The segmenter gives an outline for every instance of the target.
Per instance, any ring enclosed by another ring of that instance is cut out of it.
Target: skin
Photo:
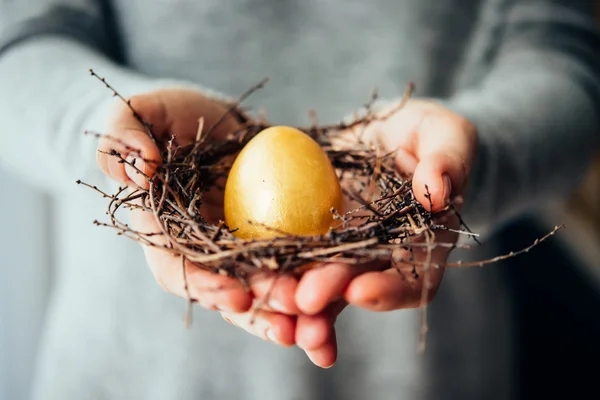
[[[345,264],[335,263],[313,268],[298,279],[291,277],[278,278],[265,306],[255,314],[255,324],[250,324],[252,304],[270,291],[272,280],[258,277],[251,282],[251,290],[248,294],[237,280],[203,271],[192,265],[186,265],[190,295],[203,307],[220,312],[226,321],[256,336],[283,346],[299,346],[314,364],[324,368],[332,367],[337,357],[335,320],[348,305],[378,312],[420,307],[423,279],[403,279],[396,268],[400,268],[409,277],[412,266],[374,264],[358,269]],[[430,203],[426,197],[425,184],[429,187],[434,211],[442,210],[452,196],[463,196],[478,145],[476,131],[470,122],[433,102],[410,100],[405,107],[386,120],[374,122],[367,126],[364,137],[370,140],[378,137],[387,149],[396,151],[396,164],[399,170],[413,175],[413,189],[418,201],[428,208]],[[160,140],[168,140],[167,132],[176,135],[176,144],[190,143],[195,138],[200,115],[204,118],[204,126],[210,126],[226,111],[224,106],[194,91],[173,89],[141,94],[131,99],[132,105],[144,119],[153,124],[153,130]],[[144,158],[159,161],[158,149],[128,108],[117,102],[109,119],[109,134],[142,151]],[[177,296],[186,297],[181,270],[182,259],[151,247],[143,246],[146,260],[159,286]],[[128,150],[114,141],[102,138],[98,147],[98,165],[106,175],[122,184],[147,187],[147,181],[130,167],[103,153],[114,148],[126,157]],[[215,221],[223,218],[222,193],[214,192],[206,200],[202,213]],[[132,228],[148,232],[159,230],[151,214],[132,210]],[[442,280],[444,268],[430,270],[427,303],[433,299]],[[444,247],[438,247],[431,254],[432,263],[445,264],[450,251]],[[237,126],[236,121],[229,117],[215,134],[217,139]],[[451,243],[456,241],[457,234],[440,230],[435,237],[438,242]],[[154,171],[154,165],[137,160],[135,165],[151,177]],[[426,261],[427,254],[423,251],[414,251],[416,261]],[[451,217],[443,224],[458,228],[456,218]],[[160,236],[153,239],[160,244]]]

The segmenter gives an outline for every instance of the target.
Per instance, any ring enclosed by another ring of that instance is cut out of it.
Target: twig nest
[[[410,84],[397,107],[384,115],[373,112],[376,92],[365,106],[366,114],[346,123],[300,127],[272,126],[251,117],[240,105],[241,101],[263,86],[263,81],[251,88],[229,107],[222,117],[207,130],[201,122],[196,142],[177,146],[172,138],[162,150],[162,163],[149,180],[149,188],[127,191],[125,186],[112,195],[93,185],[77,181],[95,190],[109,200],[108,209],[109,222],[94,221],[98,225],[112,227],[121,235],[179,256],[203,269],[247,280],[252,274],[267,271],[297,274],[313,263],[342,262],[362,266],[374,261],[392,262],[401,274],[399,266],[427,269],[440,266],[425,260],[417,260],[412,256],[415,249],[425,249],[429,253],[436,247],[455,248],[456,244],[433,241],[435,231],[451,230],[473,236],[452,204],[435,214],[430,204],[421,204],[414,196],[411,177],[400,173],[394,164],[394,153],[365,140],[363,128],[375,121],[383,121],[405,106],[413,89]],[[150,213],[159,227],[157,232],[139,232],[119,218],[118,211],[124,207]],[[212,134],[228,114],[237,119],[241,126],[222,140],[216,140]],[[221,184],[226,179],[223,214],[226,221],[214,222],[216,199],[209,196],[213,193],[223,194]],[[479,266],[514,256],[531,248],[473,263],[445,263],[445,267]],[[152,138],[156,139],[149,123],[143,120],[130,103],[121,97]],[[452,229],[444,224],[448,217],[458,219],[462,229]],[[118,151],[108,153],[134,168]],[[532,247],[554,234],[558,228],[536,241]],[[120,144],[131,152],[140,154],[139,150]],[[102,79],[98,77],[117,96],[121,96]]]
[[[294,235],[319,235],[327,233],[334,223],[334,210],[338,213],[342,212],[343,198],[339,180],[327,154],[318,143],[305,133],[295,128],[284,126],[273,126],[262,131],[247,143],[238,156],[232,166],[227,180],[224,197],[224,213],[226,223],[236,237],[244,239],[262,239],[279,236]]]
[[[109,199],[108,210],[109,222],[93,221],[98,225],[113,228],[121,235],[178,256],[202,269],[238,278],[245,284],[254,273],[271,272],[296,275],[307,270],[309,266],[324,262],[342,262],[362,267],[374,261],[389,263],[405,279],[422,280],[422,308],[426,307],[429,268],[480,266],[523,254],[555,234],[562,226],[556,228],[526,248],[490,259],[467,263],[446,263],[442,265],[431,262],[431,252],[437,247],[454,248],[458,244],[436,242],[434,232],[448,230],[473,236],[454,207],[454,201],[443,210],[433,213],[431,204],[421,204],[414,196],[411,177],[400,173],[394,164],[394,153],[365,141],[362,128],[375,121],[383,121],[405,105],[413,89],[411,84],[398,106],[385,115],[378,115],[372,109],[376,93],[365,106],[366,114],[348,123],[300,128],[272,126],[252,118],[240,107],[240,102],[264,85],[264,80],[243,94],[212,127],[205,132],[200,122],[196,143],[175,146],[173,138],[162,152],[162,163],[149,181],[149,189],[138,188],[129,193],[124,186],[112,195],[94,185],[78,181]],[[141,232],[120,220],[117,214],[123,207],[150,213],[159,227],[158,232]],[[214,204],[208,195],[216,188],[221,195],[221,182],[226,179],[223,210],[226,221],[213,222],[209,211],[205,216],[202,205]],[[212,133],[228,114],[234,116],[241,124],[239,129],[230,133],[224,141],[214,140]],[[135,118],[146,127],[151,138],[156,139],[149,123],[140,118],[140,114],[104,80],[90,72],[129,106]],[[136,167],[114,149],[109,154],[130,167]],[[460,221],[461,229],[453,229],[444,224],[449,217]],[[413,250],[426,250],[426,260],[413,258]],[[139,155],[140,151],[112,138],[123,147]],[[428,331],[423,313],[421,335]],[[110,135],[94,134],[109,139]],[[349,210],[341,210],[346,203]]]

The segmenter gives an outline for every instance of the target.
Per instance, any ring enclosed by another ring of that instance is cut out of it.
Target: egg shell
[[[275,126],[263,130],[247,143],[234,161],[227,180],[224,198],[224,207],[225,221],[230,229],[235,230],[234,235],[240,238],[248,239],[267,238],[284,235],[315,235],[327,233],[334,222],[332,208],[341,213],[343,203],[342,190],[334,168],[325,152],[316,141],[303,132],[295,128],[283,126]]]

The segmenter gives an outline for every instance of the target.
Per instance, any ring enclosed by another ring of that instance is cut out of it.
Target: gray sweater
[[[267,88],[248,101],[253,108],[264,107],[274,123],[304,124],[310,107],[319,110],[320,122],[339,121],[365,102],[373,86],[387,99],[398,99],[409,80],[417,83],[417,96],[437,99],[474,122],[480,134],[480,147],[463,216],[476,231],[491,234],[498,226],[541,202],[561,200],[577,182],[598,147],[600,92],[599,38],[593,23],[591,0],[207,0],[200,1],[0,0],[0,118],[3,128],[0,158],[4,166],[54,195],[56,264],[54,285],[39,346],[39,358],[32,387],[33,399],[151,399],[275,399],[511,399],[509,300],[493,269],[448,271],[432,309],[428,352],[423,358],[417,355],[418,313],[413,310],[379,314],[350,309],[339,319],[340,353],[337,365],[328,371],[314,368],[299,349],[280,349],[225,324],[216,313],[196,309],[194,328],[186,330],[182,322],[184,302],[161,291],[149,273],[138,245],[90,223],[102,217],[106,201],[74,184],[76,178],[114,188],[95,166],[95,140],[82,134],[85,128],[102,131],[112,99],[106,89],[86,73],[92,67],[126,96],[180,83],[232,97],[267,75],[272,79]]]

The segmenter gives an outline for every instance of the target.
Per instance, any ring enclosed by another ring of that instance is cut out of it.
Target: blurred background
[[[570,387],[577,387],[577,391],[597,394],[600,348],[600,154],[582,184],[571,196],[566,204],[525,216],[503,230],[494,243],[500,255],[529,245],[533,238],[542,236],[556,225],[564,223],[568,227],[536,251],[487,268],[501,268],[513,291],[518,319],[515,335],[518,345],[518,352],[514,367],[519,383],[520,398],[542,397]],[[36,351],[36,340],[52,276],[53,265],[52,204],[44,194],[25,185],[6,172],[0,169],[0,311],[0,400],[26,398],[29,379],[35,366],[32,361]]]

